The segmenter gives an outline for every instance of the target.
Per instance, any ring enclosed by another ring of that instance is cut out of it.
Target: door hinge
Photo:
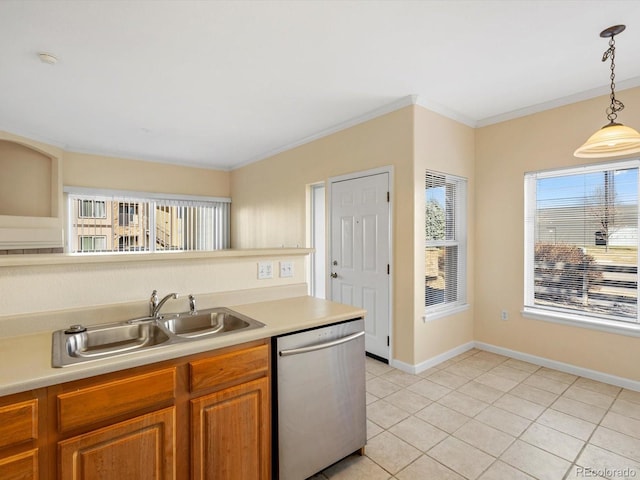
[[[391,265],[387,264],[387,274],[390,274],[390,266]]]
[[[387,336],[387,346],[390,346],[390,338],[391,337]]]
[[[390,200],[390,193],[391,192],[387,191],[387,201],[389,204]]]

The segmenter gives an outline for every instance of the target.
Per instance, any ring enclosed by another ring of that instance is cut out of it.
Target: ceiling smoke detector
[[[48,64],[53,65],[57,63],[58,59],[53,55],[49,53],[41,52],[37,54],[39,55],[38,56],[42,62]]]

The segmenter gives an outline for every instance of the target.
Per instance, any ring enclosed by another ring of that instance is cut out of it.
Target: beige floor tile
[[[474,368],[479,369],[485,372],[489,370],[503,362],[501,361],[494,361],[496,360],[482,358],[478,354],[473,356],[466,358],[457,364],[461,366],[466,366]]]
[[[432,402],[432,401],[423,396],[406,389],[403,389],[384,398],[386,401],[410,413],[414,413],[424,408]]]
[[[640,439],[635,438],[613,430],[599,426],[596,430],[590,440],[590,443],[617,454],[628,458],[636,462],[640,462]]]
[[[467,357],[461,358],[455,357],[453,358],[448,360],[440,363],[436,366],[440,368],[441,369],[445,369],[453,365],[458,363]]]
[[[526,379],[523,383],[527,385],[535,387],[556,394],[561,394],[570,387],[568,384],[557,381],[542,375],[537,374],[533,374]]]
[[[579,457],[576,463],[589,469],[596,472],[613,471],[622,472],[628,469],[632,474],[626,475],[617,474],[615,478],[625,478],[629,479],[634,478],[640,478],[640,465],[634,461],[588,443]]]
[[[545,376],[554,380],[569,384],[572,384],[578,377],[575,375],[570,374],[558,371],[559,370],[551,369],[546,367],[542,367],[536,372],[539,374]]]
[[[421,455],[420,451],[389,432],[383,432],[368,442],[366,449],[366,455],[383,468],[394,475],[411,463]]]
[[[617,386],[581,377],[573,385],[589,390],[604,394],[609,396],[616,397],[620,391],[623,389]]]
[[[496,375],[518,382],[525,380],[532,373],[519,369],[509,366],[506,361],[505,363],[499,365],[488,372],[489,373]]]
[[[446,371],[439,371],[431,374],[428,378],[429,380],[451,389],[455,389],[470,381],[468,378],[455,375]]]
[[[399,480],[464,480],[464,478],[451,470],[442,465],[426,455],[423,455],[403,470],[397,474],[395,478]]]
[[[627,401],[635,403],[640,404],[640,392],[628,390],[629,389],[623,389],[618,398]]]
[[[518,440],[502,455],[501,460],[508,464],[533,476],[537,479],[544,480],[561,480],[570,467],[571,463],[536,447],[522,441]]]
[[[430,450],[427,454],[454,471],[471,480],[478,478],[493,462],[495,459],[491,456],[468,444],[453,437],[449,437]]]
[[[380,378],[391,382],[399,385],[403,387],[407,387],[421,380],[422,377],[415,375],[410,374],[397,369],[394,369],[390,371],[381,375]]]
[[[451,389],[448,388],[433,382],[428,379],[422,379],[422,380],[406,388],[415,393],[417,393],[433,401],[437,400],[451,392]]]
[[[396,384],[383,379],[380,376],[371,380],[366,383],[366,391],[380,398],[383,398],[402,389],[402,387]]]
[[[600,408],[609,409],[615,398],[604,394],[589,390],[573,385],[563,393],[564,397],[583,402]]]
[[[373,359],[370,357],[365,357],[365,367],[366,371],[376,376],[381,375],[389,371],[393,370],[393,368],[387,364],[377,360]]]
[[[307,480],[327,480],[327,478],[322,472],[308,478]]]
[[[638,439],[640,439],[640,421],[611,411],[606,414],[604,419],[602,420],[601,425],[610,429],[620,432]]]
[[[513,395],[508,393],[493,403],[495,406],[530,420],[534,420],[546,409],[542,406],[537,404]]]
[[[471,416],[475,416],[476,415],[489,406],[489,404],[464,394],[457,391],[454,391],[439,400],[439,403],[460,413]]]
[[[519,397],[533,402],[546,407],[550,406],[558,397],[559,395],[522,383],[512,389],[509,393]]]
[[[374,395],[369,392],[366,392],[365,401],[366,401],[366,405],[368,405],[378,400],[380,398]]]
[[[423,452],[425,452],[444,439],[449,435],[446,432],[434,427],[420,418],[411,416],[390,428],[389,431],[411,445],[417,448]]]
[[[637,403],[619,398],[618,398],[611,407],[611,411],[630,417],[637,420],[640,420],[640,403]]]
[[[469,382],[456,390],[471,397],[487,403],[492,403],[505,393],[501,391],[481,383],[479,383],[474,380]]]
[[[501,461],[496,461],[480,478],[480,480],[535,480],[534,478],[524,473]]]
[[[475,358],[480,358],[486,360],[494,361],[494,363],[502,363],[509,359],[510,357],[495,353],[484,350],[480,350],[475,356]]]
[[[443,369],[442,368],[439,364],[437,366],[430,368],[419,373],[417,375],[423,378],[427,378],[431,375]]]
[[[535,372],[541,368],[537,365],[527,362],[511,358],[505,361],[502,365],[507,366],[511,368],[515,368],[526,372],[531,373]]]
[[[376,375],[374,375],[371,373],[367,371],[365,373],[365,380],[368,381],[373,379],[376,378]]]
[[[471,418],[437,403],[433,403],[417,413],[416,416],[437,427],[449,433],[452,433],[459,428]]]
[[[599,423],[604,416],[607,410],[570,399],[562,396],[550,407],[553,409],[574,416],[592,423]]]
[[[476,416],[475,419],[504,432],[510,435],[517,437],[523,433],[530,424],[531,420],[490,405],[489,407]]]
[[[538,423],[533,423],[520,438],[521,440],[567,460],[573,462],[586,442]]]
[[[386,429],[392,426],[406,418],[410,415],[408,412],[392,405],[384,400],[380,400],[367,406],[367,418],[382,427]]]
[[[518,383],[517,381],[492,373],[494,371],[492,370],[476,378],[474,381],[500,391],[504,393],[510,390],[515,387]]]
[[[596,425],[565,413],[551,409],[547,409],[537,420],[538,423],[570,435],[584,441],[588,440],[590,436],[596,427]]]
[[[321,473],[331,480],[386,480],[392,476],[369,458],[365,456],[354,454],[335,464]]]
[[[470,420],[454,433],[455,437],[466,442],[479,449],[493,456],[498,457],[515,441],[515,437],[475,420]]]
[[[384,430],[383,428],[371,421],[371,420],[367,419],[366,423],[367,435],[367,440],[368,440],[383,432]]]
[[[453,374],[471,379],[473,379],[485,373],[485,370],[459,362],[448,367],[444,370]]]

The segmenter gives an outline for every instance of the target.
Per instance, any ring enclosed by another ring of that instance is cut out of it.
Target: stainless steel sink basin
[[[264,324],[226,308],[216,308],[200,311],[194,314],[179,314],[171,316],[163,317],[159,322],[164,328],[173,334],[183,338],[194,338],[206,336],[220,335],[236,331],[263,327]]]
[[[54,332],[53,345],[53,362],[55,367],[99,358],[103,358],[149,348],[170,341],[170,336],[153,321],[132,324],[126,323],[109,324],[90,327],[83,331],[67,333],[63,330]]]
[[[194,341],[200,338],[210,338],[235,332],[264,327],[264,324],[226,308],[214,308],[191,313],[171,314],[157,318],[151,317],[137,318],[122,322],[85,327],[77,325],[53,333],[52,346],[52,363],[55,368],[88,361],[112,357],[178,343]]]

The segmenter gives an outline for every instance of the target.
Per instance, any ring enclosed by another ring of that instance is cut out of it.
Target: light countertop
[[[51,364],[52,332],[45,332],[4,338],[0,338],[0,396],[71,381],[211,350],[315,327],[364,316],[366,311],[359,308],[307,296],[240,305],[229,305],[230,309],[264,323],[265,327],[244,332],[240,331],[223,337],[194,340],[189,342],[157,347],[147,350],[73,365],[61,368],[53,368]]]

